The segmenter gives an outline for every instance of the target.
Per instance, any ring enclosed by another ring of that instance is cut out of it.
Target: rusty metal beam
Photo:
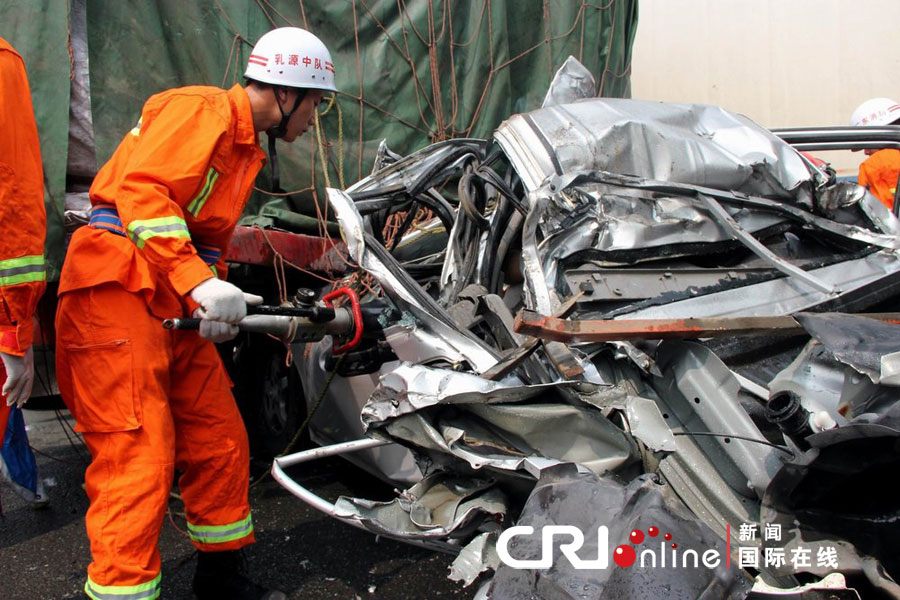
[[[339,274],[348,271],[347,262],[340,257],[347,254],[342,241],[276,230],[263,230],[257,227],[237,226],[235,230],[226,255],[226,261],[239,263],[261,265],[272,265],[276,252],[295,265],[311,271]]]
[[[482,378],[495,381],[501,379],[520,365],[522,361],[531,356],[541,343],[541,339],[534,338],[525,342],[519,346],[508,351],[496,364],[486,371],[481,374]],[[556,314],[558,318],[563,319],[572,312],[583,295],[583,292],[579,292],[567,300],[559,309]],[[518,316],[516,322],[516,331],[518,331]],[[580,369],[580,364],[576,366]]]
[[[565,343],[596,342],[648,339],[685,339],[745,335],[788,335],[806,332],[791,316],[751,317],[723,317],[676,319],[569,320],[563,318],[543,316],[531,310],[523,309],[516,317],[515,332],[541,339]],[[900,324],[900,313],[856,314],[895,324]]]

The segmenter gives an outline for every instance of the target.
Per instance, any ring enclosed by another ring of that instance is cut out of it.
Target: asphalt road
[[[289,599],[472,599],[479,582],[466,589],[446,578],[452,557],[375,536],[328,518],[296,499],[267,476],[250,492],[257,542],[247,554],[254,579],[287,592]],[[49,486],[50,506],[37,511],[18,497],[6,483],[0,480],[0,500],[4,512],[0,522],[0,600],[50,600],[80,597],[90,553],[83,521],[88,502],[82,487],[88,452],[67,433],[54,410],[30,410],[25,412],[31,445],[36,449],[40,475]],[[163,565],[163,599],[191,599],[190,583],[195,563],[194,549],[183,532],[185,526],[180,502],[174,498],[170,504],[171,518],[164,524],[160,540]],[[342,493],[380,498],[391,491],[345,461],[336,458],[300,466],[291,474],[322,496],[333,499]],[[71,422],[64,410],[60,415]]]

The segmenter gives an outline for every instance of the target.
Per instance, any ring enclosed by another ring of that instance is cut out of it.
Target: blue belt
[[[120,219],[115,205],[111,204],[98,204],[91,207],[89,225],[94,228],[106,230],[123,237],[128,237],[123,224]],[[201,259],[209,265],[215,265],[221,256],[221,250],[217,247],[205,245],[192,240],[192,243]]]

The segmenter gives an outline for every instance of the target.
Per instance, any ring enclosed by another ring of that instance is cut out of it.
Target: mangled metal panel
[[[757,578],[747,600],[785,600],[789,599],[806,600],[861,600],[858,592],[849,588],[845,577],[839,573],[831,573],[819,581],[787,588],[781,588],[767,584],[762,578]]]
[[[607,598],[654,599],[671,597],[696,598],[743,599],[751,586],[751,581],[733,562],[726,566],[724,541],[714,532],[693,518],[669,487],[648,476],[640,477],[625,485],[590,474],[577,474],[570,467],[562,466],[544,471],[522,512],[517,524],[533,528],[534,535],[517,535],[508,542],[508,553],[513,559],[536,561],[548,550],[538,532],[550,525],[570,525],[586,533],[578,555],[583,561],[612,556],[614,547],[626,547],[635,561],[621,566],[610,560],[607,568],[577,568],[553,545],[550,569],[500,567],[487,591],[487,597],[501,599],[557,598],[562,599]],[[691,562],[710,549],[718,552],[721,559],[711,568]],[[597,531],[604,526],[608,532],[605,540]],[[667,564],[662,562],[662,553],[666,554]]]
[[[843,425],[848,421],[839,411],[841,403],[841,391],[844,386],[846,368],[835,360],[832,354],[819,342],[812,340],[799,352],[794,360],[771,380],[768,387],[772,396],[787,393],[796,395],[805,409],[812,413],[826,411],[836,423]],[[767,393],[766,400],[770,397]]]
[[[898,246],[898,236],[880,233],[855,225],[848,225],[817,216],[803,209],[755,196],[743,196],[696,186],[668,184],[606,173],[590,173],[557,178],[559,192],[549,194],[547,187],[531,194],[532,205],[523,230],[523,263],[529,302],[539,312],[549,315],[560,301],[558,294],[563,290],[565,276],[558,271],[564,266],[577,268],[591,261],[614,264],[626,264],[653,259],[686,257],[720,253],[745,247],[763,258],[774,270],[789,275],[786,293],[796,296],[791,290],[811,287],[818,294],[818,304],[845,290],[828,270],[823,277],[816,268],[822,264],[848,262],[834,273],[851,281],[858,278],[849,261],[860,260],[858,252],[835,253],[806,265],[804,269],[770,251],[749,234],[779,226],[786,232],[791,227],[821,230],[825,235],[846,237],[849,244],[867,244],[892,250]],[[609,209],[637,192],[650,195],[631,209]],[[661,198],[681,206],[670,217],[660,208]],[[897,262],[895,253],[885,253],[890,272],[896,270]],[[669,305],[681,298],[665,297],[658,303]],[[591,193],[591,185],[601,184],[599,193]],[[742,292],[737,292],[738,302],[747,302]],[[788,314],[783,311],[756,314]]]
[[[795,317],[812,336],[829,349],[838,360],[865,375],[874,383],[884,383],[885,374],[882,370],[883,366],[889,370],[889,374],[896,371],[896,366],[884,357],[900,352],[900,325],[885,322],[861,316],[841,314],[815,314],[801,313]]]
[[[311,417],[310,436],[317,444],[328,445],[349,439],[357,439],[364,436],[364,429],[359,416],[362,405],[376,387],[380,374],[390,372],[396,363],[387,361],[378,372],[350,377],[333,377],[329,383],[329,374],[334,367],[329,368],[328,360],[331,356],[331,343],[314,346],[295,344],[293,348],[295,356],[304,358],[295,361],[306,398],[313,402],[327,388],[329,392],[322,409]],[[413,484],[422,478],[422,474],[412,454],[404,447],[397,444],[389,444],[346,455],[348,459],[378,476],[395,483]],[[364,399],[358,402],[350,400],[358,398]],[[378,465],[376,470],[371,465]]]
[[[507,512],[507,498],[491,479],[466,477],[454,477],[444,473],[437,473],[424,479],[402,493],[397,499],[387,502],[382,502],[346,497],[339,498],[335,504],[335,516],[342,520],[355,521],[364,528],[376,534],[385,534],[402,539],[441,539],[467,537],[487,523],[496,525]]]
[[[658,180],[697,185],[780,198],[811,206],[813,175],[800,155],[786,143],[745,117],[731,113],[719,107],[695,104],[677,104],[604,98],[583,100],[565,105],[555,105],[511,117],[498,128],[494,135],[530,191],[537,190],[547,179],[566,173],[589,171],[607,171]]]
[[[851,303],[856,298],[872,293],[879,297],[888,297],[900,290],[900,262],[894,252],[876,252],[860,258],[810,270],[811,274],[841,291],[836,294],[830,294],[816,289],[804,282],[783,278],[653,306],[638,307],[617,318],[650,318],[736,316],[759,316],[792,314],[831,302],[838,303]]]
[[[656,381],[656,387],[662,399],[665,413],[680,421],[678,432],[709,436],[695,441],[711,457],[715,458],[717,468],[729,482],[731,489],[741,494],[762,496],[772,477],[783,464],[775,449],[770,447],[748,415],[741,407],[737,397],[740,385],[729,369],[707,348],[699,344],[688,342],[665,342],[659,347],[658,360],[664,376]]]
[[[362,422],[367,425],[380,422],[441,404],[485,404],[501,402],[510,403],[531,400],[547,391],[565,384],[561,383],[524,386],[520,384],[489,381],[475,375],[405,363],[401,363],[380,377],[378,388],[369,395],[370,400],[361,415]]]
[[[882,414],[897,402],[896,377],[900,326],[863,316],[832,313],[800,313],[795,317],[813,337],[796,359],[775,377],[770,384],[772,398],[785,393],[795,395],[804,409],[810,413],[810,425],[812,432],[846,425],[849,419],[868,413]]]
[[[476,469],[488,467],[505,471],[525,470],[536,477],[543,468],[561,462],[577,463],[598,473],[618,469],[634,461],[636,453],[634,443],[617,427],[595,409],[562,403],[549,392],[570,384],[564,382],[542,385],[505,384],[488,381],[474,375],[411,365],[400,365],[389,374],[383,376],[362,411],[362,419],[370,433],[382,432],[419,448],[455,456]]]
[[[381,285],[401,307],[414,313],[416,317],[444,338],[467,358],[478,371],[485,370],[497,362],[496,354],[478,338],[456,328],[450,316],[412,280],[404,281],[405,273],[378,244],[368,244],[362,219],[352,199],[346,193],[333,189],[328,189],[328,198],[337,215],[350,254],[358,264],[374,275]]]
[[[579,257],[582,261],[594,258],[611,262],[628,250],[643,249],[641,255],[646,259],[673,258],[697,253],[697,245],[707,245],[711,248],[731,241],[732,237],[728,230],[709,216],[709,212],[692,199],[669,195],[652,194],[601,184],[583,183],[551,196],[548,202],[539,204],[535,213],[539,220],[538,228],[542,235],[540,252],[543,277],[550,284],[555,283],[557,263]],[[784,218],[759,212],[734,211],[737,221],[743,229],[755,232],[783,223]],[[625,257],[621,262],[632,262]]]
[[[553,105],[569,104],[578,100],[596,96],[596,83],[594,77],[586,67],[573,57],[569,56],[562,66],[556,72],[541,107],[547,107]]]
[[[372,198],[383,198],[402,190],[410,190],[413,195],[424,190],[424,184],[429,180],[440,176],[434,171],[454,171],[468,156],[482,153],[485,145],[485,140],[460,138],[431,145],[409,155],[395,160],[348,188],[346,192],[361,200],[368,196]],[[390,152],[384,145],[384,155]]]

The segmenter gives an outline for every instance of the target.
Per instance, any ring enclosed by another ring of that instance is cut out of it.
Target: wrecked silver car
[[[327,191],[348,250],[359,271],[347,284],[358,291],[367,324],[355,347],[335,353],[330,339],[293,347],[311,411],[313,438],[323,447],[277,458],[272,473],[292,493],[337,519],[375,533],[458,554],[450,578],[480,585],[477,598],[682,598],[855,597],[867,591],[899,599],[900,503],[884,484],[900,464],[900,328],[897,314],[883,314],[900,292],[899,222],[883,204],[854,184],[837,183],[785,141],[749,120],[716,107],[595,98],[591,78],[570,58],[539,110],[511,116],[489,140],[462,139],[438,143],[402,158],[383,147],[373,173],[348,189]],[[293,465],[336,453],[365,465],[404,490],[391,502],[342,497],[332,504],[299,485],[286,471]]]

